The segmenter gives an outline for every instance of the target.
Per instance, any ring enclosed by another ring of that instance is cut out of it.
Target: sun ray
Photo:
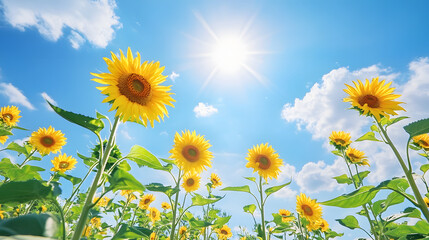
[[[200,14],[196,12],[194,12],[194,14],[198,20],[203,26],[212,37],[213,37],[217,42],[219,38],[218,37],[208,24]]]
[[[201,93],[210,82],[211,80],[218,70],[218,67],[215,67],[204,82],[198,93],[198,95]]]
[[[255,71],[247,65],[243,63],[242,65],[245,70],[246,70],[260,82],[260,83],[266,87],[268,86],[268,84],[265,78],[261,75]]]

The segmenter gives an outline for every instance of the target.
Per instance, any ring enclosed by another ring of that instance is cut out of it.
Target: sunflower
[[[282,218],[282,222],[286,223],[289,222],[293,220],[293,217],[291,216],[291,212],[287,210],[284,209],[280,209],[279,212],[279,214]]]
[[[70,170],[74,168],[77,161],[72,156],[68,156],[64,153],[62,156],[60,153],[60,155],[56,157],[52,160],[51,161],[54,166],[55,167],[51,168],[51,171],[60,172],[64,173],[65,171]]]
[[[147,194],[143,195],[139,203],[139,207],[142,209],[148,209],[148,208],[150,204],[151,203],[155,200],[155,196],[152,194]]]
[[[219,176],[214,173],[212,173],[209,179],[210,179],[211,183],[213,188],[215,188],[222,185],[222,181],[221,183]]]
[[[87,226],[86,226],[82,234],[83,237],[89,237],[91,235],[92,229],[91,227]]]
[[[19,115],[20,111],[16,106],[8,106],[6,107],[2,107],[0,111],[0,119],[1,119],[10,127],[16,126],[19,121],[18,119],[22,117]]]
[[[262,177],[267,181],[267,178],[273,178],[277,179],[277,177],[280,171],[280,166],[283,166],[283,163],[279,156],[272,147],[273,146],[268,146],[268,142],[264,144],[261,144],[253,147],[253,149],[249,149],[247,158],[248,162],[246,165],[247,168],[253,167],[254,171],[258,171],[258,174]]]
[[[307,230],[310,231],[314,231],[319,229],[320,228],[319,224],[319,220],[315,221],[313,221],[308,223],[306,226]]]
[[[165,210],[171,209],[171,205],[170,204],[166,202],[162,202],[161,205],[161,207]]]
[[[4,219],[4,217],[3,213],[7,212],[2,210],[1,209],[1,203],[0,206],[0,220]]]
[[[183,182],[182,186],[185,190],[187,193],[192,192],[198,190],[200,185],[200,176],[196,173],[187,173],[183,178]]]
[[[165,81],[167,76],[161,75],[165,67],[161,67],[159,62],[153,62],[149,63],[146,61],[142,65],[140,55],[137,51],[137,56],[134,58],[130,48],[128,49],[126,58],[120,49],[120,57],[111,52],[112,60],[105,58],[104,59],[108,66],[110,73],[90,73],[97,78],[91,79],[101,84],[105,84],[108,86],[97,87],[101,92],[108,96],[102,101],[112,103],[111,111],[117,109],[115,116],[119,116],[122,121],[133,121],[141,123],[146,127],[148,120],[153,128],[154,119],[160,123],[160,117],[163,121],[164,115],[168,117],[168,112],[165,105],[175,106],[171,103],[176,101],[170,95],[170,86],[159,85]]]
[[[90,221],[91,225],[95,228],[99,228],[101,225],[101,219],[97,217],[93,217]]]
[[[302,193],[297,197],[297,207],[296,209],[299,214],[310,222],[312,222],[316,221],[320,219],[322,215],[322,210],[321,206],[317,203],[316,204],[316,200],[313,200],[305,195],[306,194]]]
[[[415,144],[419,146],[427,151],[429,151],[429,134],[421,134],[423,135],[419,135],[412,138]]]
[[[41,212],[46,212],[47,211],[47,207],[43,205],[42,205],[40,209]]]
[[[130,202],[138,198],[134,195],[134,194],[132,190],[121,190],[120,194],[126,198],[128,202],[129,201]]]
[[[152,223],[153,223],[160,220],[160,211],[154,207],[149,207],[148,209],[149,213],[146,215],[151,219]]]
[[[423,199],[429,209],[429,198],[425,197],[423,198],[425,199]]]
[[[365,84],[365,86],[359,79],[357,83],[353,81],[355,87],[346,84],[347,88],[343,90],[350,95],[342,100],[345,102],[351,102],[352,106],[360,111],[360,113],[366,115],[375,117],[378,121],[382,120],[380,116],[383,116],[389,119],[389,115],[397,115],[396,111],[401,110],[406,111],[399,104],[403,103],[394,100],[402,95],[393,94],[394,88],[390,88],[391,82],[390,82],[385,85],[385,80],[379,81],[378,77],[372,79],[371,84],[367,78]]]
[[[155,240],[156,238],[156,233],[154,232],[153,231],[150,235],[150,240]]]
[[[225,240],[232,237],[232,233],[230,228],[226,225],[224,225],[219,229],[217,229],[215,230],[218,235],[218,239]]]
[[[350,139],[351,139],[351,137],[350,133],[347,133],[343,131],[337,131],[339,132],[333,131],[332,132],[329,138],[330,139],[330,143],[336,147],[337,148],[344,148],[349,146],[352,142]]]
[[[365,165],[370,166],[368,162],[367,158],[363,152],[351,147],[349,147],[346,151],[346,155],[350,161],[351,162],[355,164],[361,165]]]
[[[182,237],[179,239],[187,239],[188,235],[189,237],[189,232],[187,231],[187,227],[185,226],[181,226],[183,227],[180,227],[179,231],[179,235]]]
[[[4,136],[0,136],[0,143],[4,144],[6,142],[8,138],[8,136],[6,135]]]
[[[93,199],[93,203],[97,202],[97,204],[95,205],[102,207],[106,207],[108,203],[110,200],[110,198],[109,198],[105,196],[103,197],[99,200],[98,200],[99,198],[97,197]]]
[[[211,160],[213,156],[211,152],[207,150],[211,145],[205,140],[204,136],[196,135],[195,131],[191,132],[187,130],[183,132],[181,136],[176,132],[175,136],[173,149],[169,151],[172,155],[169,157],[175,160],[176,165],[186,173],[192,171],[199,173],[206,169],[206,167],[211,167]]]
[[[329,226],[328,222],[324,219],[322,218],[318,223],[320,228],[322,232],[325,232],[329,230]]]
[[[61,150],[62,146],[66,145],[66,139],[63,134],[60,130],[56,131],[55,130],[55,129],[50,126],[48,129],[43,128],[39,128],[37,132],[33,132],[29,140],[30,144],[36,148],[41,154],[46,155],[52,152],[52,153],[56,153]]]

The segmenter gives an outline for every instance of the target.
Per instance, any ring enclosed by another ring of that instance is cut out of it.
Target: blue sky
[[[0,105],[17,105],[21,111],[20,126],[33,130],[51,125],[64,132],[69,141],[63,151],[76,156],[76,151],[87,155],[96,139],[91,133],[69,123],[46,108],[42,95],[47,96],[62,108],[90,116],[95,116],[95,110],[107,114],[109,105],[100,103],[104,97],[95,87],[100,85],[91,80],[90,72],[107,72],[107,67],[102,58],[128,48],[141,53],[142,59],[158,61],[165,67],[164,75],[171,75],[166,82],[175,94],[175,108],[169,108],[169,118],[149,129],[132,123],[121,125],[118,134],[118,144],[125,155],[134,144],[142,145],[159,157],[168,157],[176,131],[193,130],[209,139],[214,153],[213,170],[222,178],[225,187],[245,184],[241,176],[252,176],[251,170],[245,168],[247,150],[257,144],[269,142],[286,163],[278,183],[294,178],[291,187],[269,200],[268,211],[275,212],[281,208],[293,210],[295,206],[295,195],[301,191],[313,198],[325,200],[352,190],[338,185],[330,178],[344,173],[345,165],[329,152],[333,150],[326,142],[332,130],[344,130],[352,133],[352,138],[356,139],[368,129],[369,120],[348,109],[349,105],[342,102],[344,84],[355,80],[376,77],[394,81],[408,115],[416,120],[428,116],[427,101],[429,89],[429,59],[427,1],[381,1],[269,1],[93,1],[86,0],[70,1],[23,1],[1,0],[0,5]],[[373,184],[401,174],[392,154],[384,146],[365,143],[355,145],[367,153],[373,173],[369,176],[367,184]],[[218,63],[208,56],[218,44],[214,36],[219,39],[242,36],[240,41],[247,53],[242,62],[246,67],[238,67],[234,72],[219,69],[210,77]],[[238,193],[229,193],[219,204],[232,215],[231,226],[251,226],[251,221],[236,204],[236,199],[245,197]],[[354,212],[346,210],[343,216],[338,216],[339,209],[324,207],[324,215],[333,229],[350,237],[365,237],[364,233],[346,230],[333,220]],[[132,170],[144,184],[154,181],[168,183],[166,177],[149,170],[136,168]],[[401,128],[405,122],[391,129],[392,138],[402,147],[405,136]],[[24,140],[31,132],[15,131],[12,140]],[[72,174],[81,176],[86,172],[82,163],[78,165]],[[40,165],[51,168],[48,156]],[[415,167],[424,161],[415,156]]]

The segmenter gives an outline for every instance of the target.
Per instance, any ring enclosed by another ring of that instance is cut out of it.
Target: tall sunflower
[[[160,212],[157,208],[153,207],[149,207],[148,209],[149,213],[146,215],[151,219],[152,223],[153,223],[160,220],[161,219],[160,216]]]
[[[200,185],[200,176],[196,173],[187,173],[183,178],[183,182],[182,186],[185,190],[187,193],[192,192],[198,190]]]
[[[268,178],[273,178],[277,179],[277,177],[280,171],[280,167],[283,166],[283,163],[279,156],[272,147],[267,145],[269,144],[267,143],[255,146],[251,149],[249,149],[248,153],[248,157],[245,158],[249,161],[246,165],[247,168],[253,168],[255,173],[257,171],[259,175],[263,177],[266,182]]]
[[[322,210],[321,206],[317,203],[316,204],[316,200],[313,200],[305,195],[306,194],[302,193],[297,197],[297,207],[296,209],[299,214],[310,222],[314,222],[320,219],[322,215]]]
[[[330,143],[336,147],[337,148],[344,148],[349,146],[352,142],[350,133],[347,133],[343,131],[332,131],[332,132],[329,138],[330,139]]]
[[[148,63],[147,61],[142,64],[140,55],[137,51],[137,56],[134,58],[130,48],[128,49],[126,58],[120,49],[120,56],[117,56],[111,51],[112,59],[104,58],[108,66],[110,73],[90,73],[97,78],[91,79],[99,83],[108,85],[96,88],[102,91],[100,92],[108,96],[102,101],[112,103],[111,111],[117,109],[115,116],[119,116],[122,121],[132,121],[139,122],[146,126],[148,120],[153,128],[154,119],[160,123],[160,117],[163,121],[164,115],[168,117],[168,112],[165,105],[175,106],[171,103],[176,101],[170,95],[170,86],[159,85],[165,81],[167,76],[161,75],[165,67],[160,67],[160,62],[155,62]]]
[[[419,135],[412,138],[414,143],[427,151],[429,151],[429,134],[421,134],[423,135]]]
[[[60,153],[60,155],[56,157],[52,160],[51,161],[54,166],[55,167],[51,168],[51,171],[60,172],[64,173],[65,171],[70,170],[74,168],[77,161],[72,156],[68,156],[64,153],[62,156]]]
[[[350,95],[342,100],[345,102],[350,102],[354,108],[357,108],[361,114],[368,115],[373,115],[379,122],[381,119],[381,115],[389,119],[390,115],[397,115],[396,111],[401,110],[406,111],[399,104],[403,103],[394,100],[402,95],[393,94],[394,88],[390,88],[391,82],[385,84],[385,80],[379,81],[379,77],[373,78],[371,82],[366,78],[365,85],[359,80],[356,82],[353,81],[355,87],[345,84],[348,88],[343,90]]]
[[[155,196],[152,194],[146,194],[144,195],[143,195],[139,203],[139,207],[142,209],[148,209],[149,205],[154,201],[155,201]]]
[[[199,173],[206,169],[206,167],[211,167],[211,160],[213,157],[212,153],[207,149],[211,146],[207,140],[205,140],[204,136],[196,135],[195,131],[191,132],[187,130],[180,135],[176,132],[174,141],[174,145],[172,150],[170,150],[171,155],[170,158],[174,159],[177,166],[181,169],[186,173],[191,171]]]
[[[223,240],[225,240],[232,237],[232,233],[230,228],[226,225],[224,225],[220,228],[215,230],[218,235],[218,239]]]
[[[18,119],[22,117],[19,115],[20,111],[16,106],[8,106],[6,107],[2,107],[0,111],[0,117],[8,126],[13,127],[11,126],[16,126],[19,121]]]
[[[364,152],[363,152],[351,147],[349,147],[346,151],[346,155],[350,161],[351,162],[355,164],[361,165],[365,165],[370,166]]]
[[[40,153],[46,155],[52,152],[52,153],[56,153],[61,150],[61,149],[66,143],[66,139],[63,134],[60,130],[56,131],[55,130],[51,125],[48,129],[43,128],[39,128],[37,132],[33,132],[29,140],[30,144],[36,148]]]
[[[222,185],[222,183],[219,177],[219,176],[214,173],[212,173],[210,177],[210,180],[213,188],[215,188]]]
[[[7,141],[8,137],[7,135],[3,136],[0,136],[0,143],[3,144]]]
[[[282,218],[282,222],[286,223],[291,221],[293,220],[293,216],[292,216],[290,211],[284,209],[280,209],[279,212],[279,214]]]

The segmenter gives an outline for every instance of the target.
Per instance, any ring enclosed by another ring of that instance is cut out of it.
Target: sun
[[[217,67],[220,71],[229,72],[234,72],[240,69],[245,63],[248,53],[243,40],[236,36],[229,36],[220,39],[219,38],[217,42],[214,46],[212,54],[212,58]]]

